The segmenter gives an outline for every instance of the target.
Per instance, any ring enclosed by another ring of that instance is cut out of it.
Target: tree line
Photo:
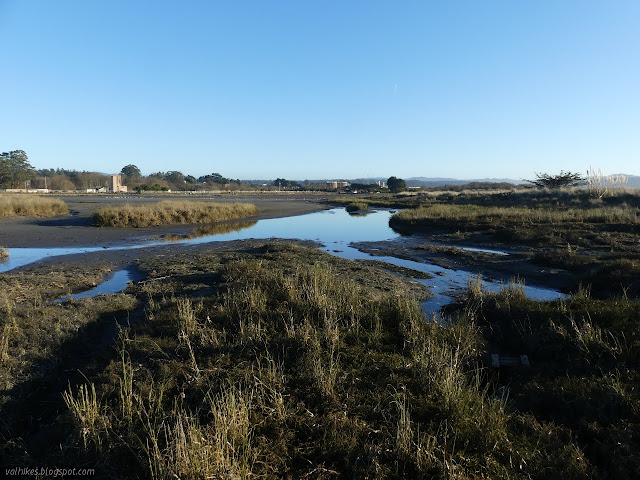
[[[177,171],[157,172],[144,176],[135,164],[127,164],[119,172],[123,177],[123,183],[130,191],[153,191],[244,190],[260,189],[287,190],[333,190],[325,183],[288,180],[280,177],[266,185],[253,183],[225,177],[218,173],[213,173],[197,177]],[[84,190],[110,187],[111,176],[97,172],[69,170],[62,168],[36,169],[29,163],[27,154],[22,149],[0,154],[0,188],[25,188],[59,190]],[[406,189],[406,181],[392,176],[387,181],[389,191],[396,193]],[[384,191],[378,185],[354,184],[343,191]]]
[[[301,182],[278,178],[269,185],[257,185],[253,183],[225,177],[218,173],[213,173],[197,177],[177,171],[157,172],[144,176],[136,165],[130,164],[123,167],[119,173],[124,176],[123,183],[133,191],[159,191],[176,190],[180,191],[215,190],[245,190],[269,188],[274,189],[305,190],[333,190],[322,183]],[[0,188],[47,188],[53,190],[83,190],[101,188],[109,188],[111,177],[102,173],[61,169],[36,169],[29,163],[27,153],[21,150],[0,153]],[[536,179],[526,181],[533,186],[543,188],[552,188],[575,187],[593,183],[592,173],[585,177],[576,173],[562,171],[558,174],[536,173]],[[407,189],[406,182],[402,179],[392,176],[387,181],[388,191],[392,193],[402,192]],[[345,190],[358,191],[383,191],[378,186],[366,184],[353,184]]]

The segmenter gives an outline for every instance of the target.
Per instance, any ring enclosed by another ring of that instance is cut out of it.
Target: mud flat
[[[361,251],[377,257],[393,256],[398,258],[437,265],[444,268],[454,270],[462,270],[481,275],[485,278],[504,282],[508,282],[515,278],[523,279],[527,285],[537,285],[567,293],[572,289],[577,286],[578,276],[558,268],[544,267],[530,262],[531,254],[520,250],[502,251],[463,245],[453,245],[440,243],[425,235],[415,234],[409,237],[401,237],[391,241],[354,243],[353,246]]]
[[[60,247],[98,245],[106,245],[134,240],[139,237],[144,237],[169,233],[181,234],[189,231],[191,226],[171,226],[140,228],[100,228],[93,226],[93,215],[99,208],[127,203],[138,205],[166,200],[168,196],[149,196],[125,195],[121,196],[101,195],[84,195],[70,196],[60,196],[66,202],[70,212],[68,215],[45,219],[17,217],[0,219],[0,244],[4,247]],[[256,220],[300,215],[328,208],[313,201],[318,198],[313,195],[290,194],[284,195],[261,195],[180,196],[179,199],[189,199],[225,203],[233,202],[254,203],[259,210],[258,216],[247,220]]]

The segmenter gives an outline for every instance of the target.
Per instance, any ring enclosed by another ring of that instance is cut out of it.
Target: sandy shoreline
[[[67,203],[70,213],[68,215],[44,219],[17,217],[0,219],[0,246],[9,248],[24,247],[38,247],[45,248],[60,247],[105,246],[132,241],[138,238],[170,233],[184,233],[194,228],[190,225],[177,225],[143,228],[113,228],[92,226],[92,216],[95,211],[103,206],[127,203],[140,204],[166,200],[167,196],[103,196],[80,195],[60,197]],[[256,216],[241,221],[286,217],[300,215],[330,208],[317,202],[321,198],[311,195],[272,195],[233,195],[207,196],[187,199],[227,203],[232,202],[245,202],[254,203],[261,212]]]

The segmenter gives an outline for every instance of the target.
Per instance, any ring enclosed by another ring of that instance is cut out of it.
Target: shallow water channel
[[[447,269],[431,264],[407,260],[389,256],[374,256],[351,247],[350,243],[392,240],[400,236],[388,226],[391,213],[382,209],[366,215],[351,216],[342,207],[299,216],[261,220],[241,230],[226,233],[206,235],[194,238],[173,240],[139,239],[134,243],[111,246],[101,246],[58,248],[9,248],[9,261],[0,264],[0,272],[11,270],[47,258],[75,254],[102,251],[147,248],[160,245],[183,244],[195,244],[246,239],[265,239],[274,238],[312,240],[324,245],[321,249],[341,258],[371,260],[403,267],[433,275],[432,279],[416,280],[430,287],[433,297],[423,303],[423,308],[428,315],[437,313],[441,307],[453,301],[454,297],[466,288],[472,274],[462,270]],[[121,291],[133,277],[131,270],[122,270],[94,289],[74,296],[77,298]],[[538,287],[526,286],[524,291],[529,297],[539,300],[551,300],[564,296],[555,290]],[[486,290],[495,291],[501,287],[502,283],[484,280],[483,285]],[[468,248],[498,255],[505,255],[505,252]]]

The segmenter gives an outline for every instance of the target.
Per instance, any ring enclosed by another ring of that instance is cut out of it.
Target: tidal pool
[[[466,288],[473,274],[463,270],[446,269],[435,265],[396,258],[391,256],[374,256],[350,246],[353,242],[371,242],[392,240],[400,236],[388,226],[391,211],[379,210],[363,216],[350,216],[342,207],[299,216],[261,220],[240,230],[208,235],[192,238],[180,238],[168,240],[148,239],[137,239],[136,243],[132,243],[113,246],[95,246],[60,248],[9,248],[9,261],[0,264],[0,272],[10,270],[51,257],[108,250],[118,250],[148,248],[153,246],[177,244],[197,244],[248,239],[266,239],[273,238],[311,240],[322,244],[321,249],[338,257],[355,260],[366,259],[408,268],[433,275],[433,278],[419,281],[431,288],[434,296],[422,305],[427,314],[437,313],[441,307],[453,301],[454,297]],[[79,295],[93,296],[102,293],[115,293],[125,288],[130,279],[126,274],[115,274],[109,281],[109,292],[94,289]],[[539,300],[550,300],[564,296],[555,290],[539,287],[525,286],[525,292],[529,297]],[[485,281],[482,286],[487,290],[496,291],[503,285],[499,282]],[[507,254],[500,251],[489,251],[496,254]]]
[[[87,297],[94,297],[100,295],[114,294],[123,291],[127,286],[129,282],[138,280],[141,278],[139,273],[135,267],[130,267],[124,269],[118,270],[111,274],[109,278],[92,289],[76,294],[65,295],[65,296],[55,300],[56,303],[63,302],[71,298],[76,299],[81,299]]]

